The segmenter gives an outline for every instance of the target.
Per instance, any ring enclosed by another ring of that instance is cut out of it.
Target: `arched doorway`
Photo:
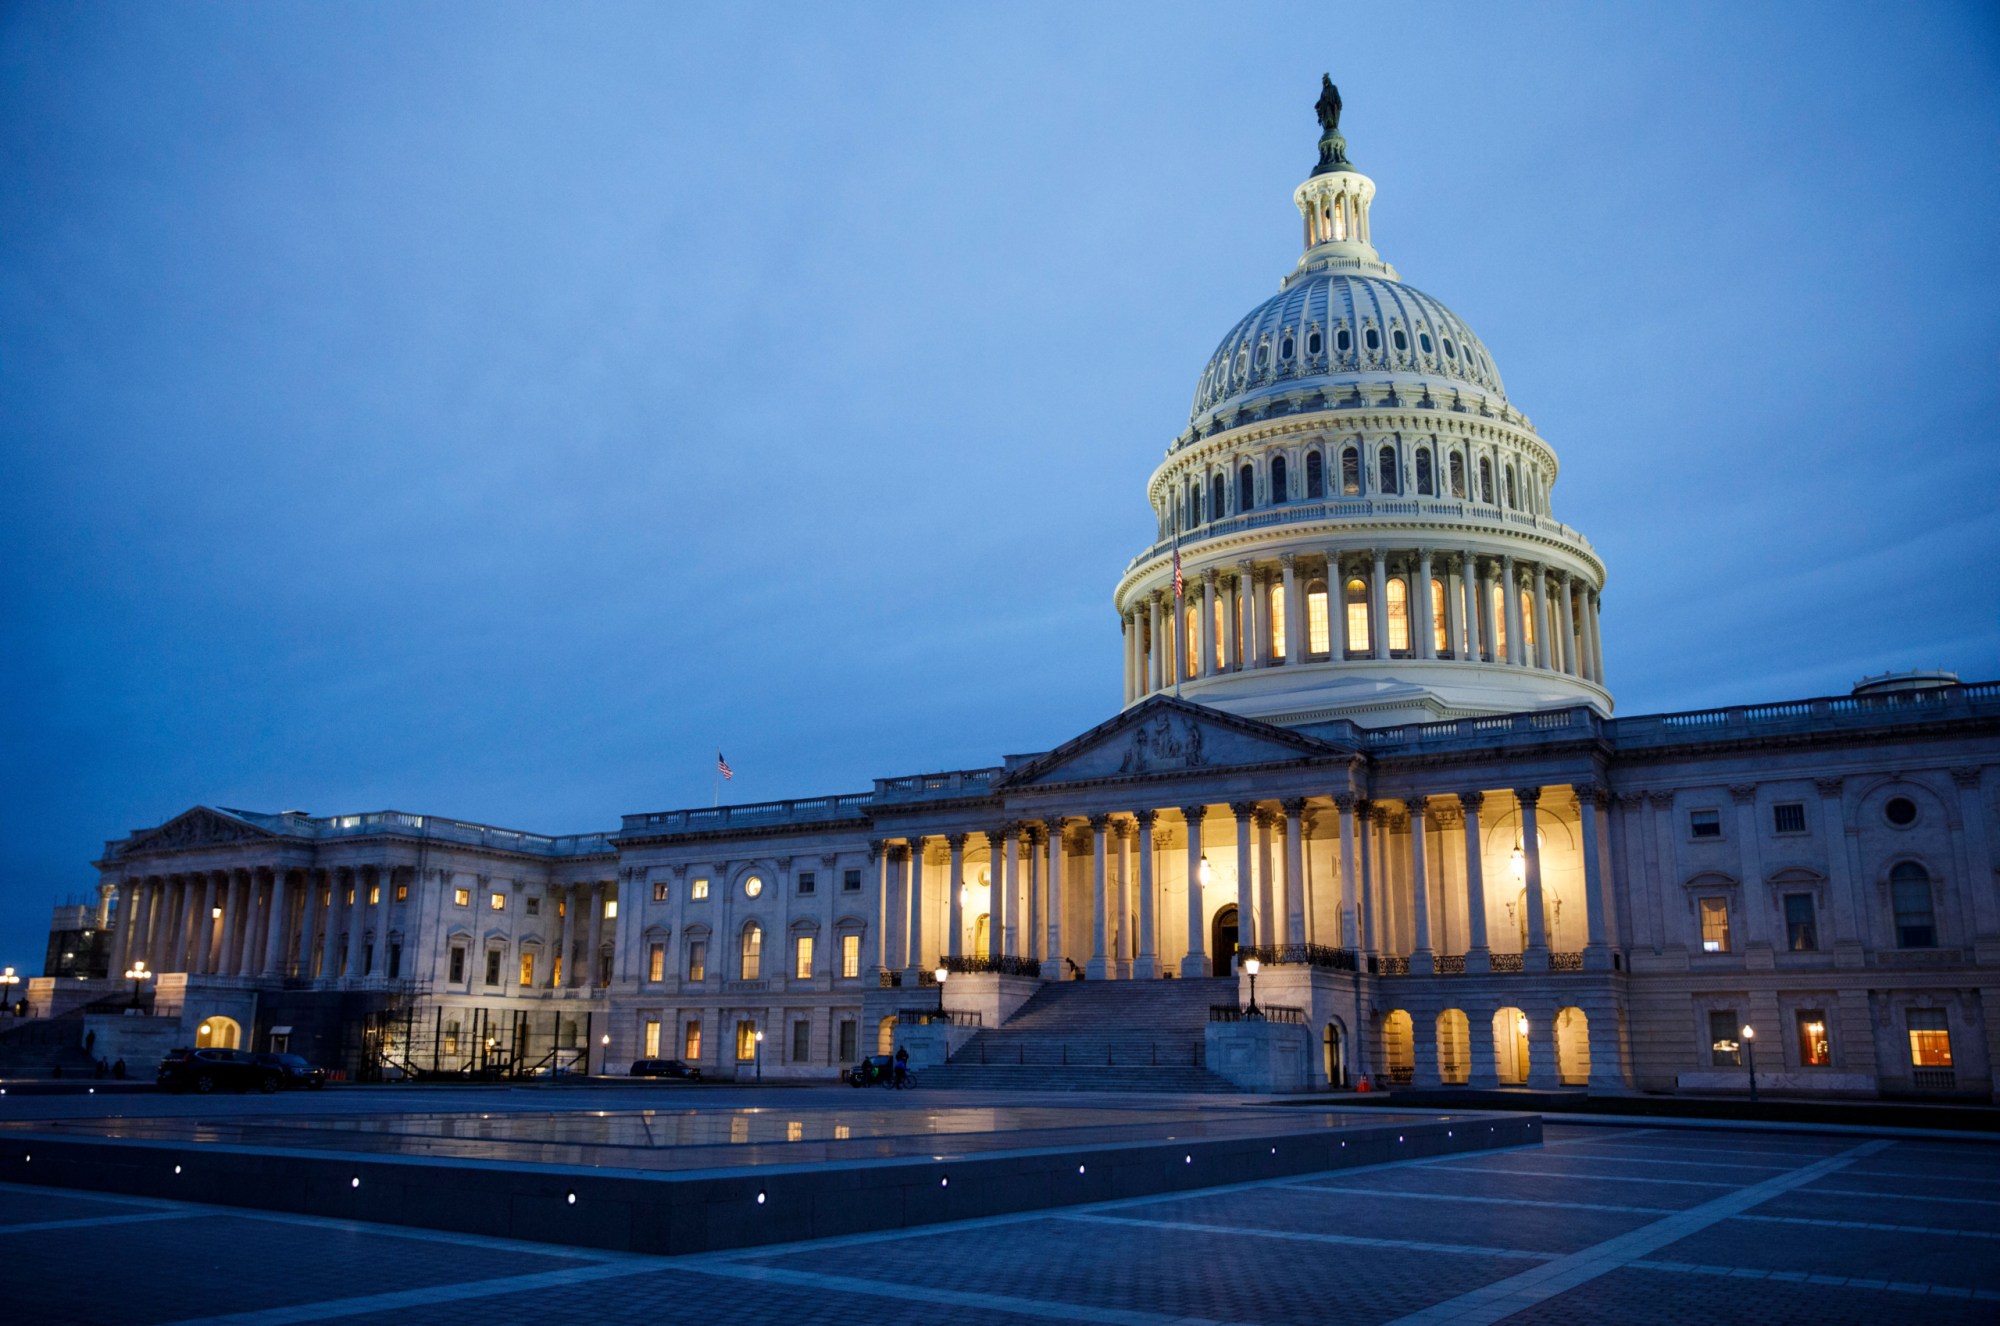
[[[888,1015],[879,1022],[876,1054],[891,1054],[895,1048],[894,1041],[899,1018],[895,1015]]]
[[[1437,1019],[1436,1032],[1440,1080],[1446,1085],[1461,1085],[1468,1082],[1470,1069],[1470,1040],[1469,1021],[1464,1011],[1454,1008],[1445,1010]]]
[[[1232,904],[1220,908],[1211,922],[1210,947],[1212,976],[1225,977],[1234,974],[1238,940],[1238,908]]]
[[[1590,1069],[1590,1053],[1587,1017],[1581,1009],[1567,1006],[1559,1011],[1555,1024],[1557,1065],[1559,1082],[1566,1086],[1583,1086],[1588,1084]]]
[[[1335,1089],[1345,1089],[1347,1085],[1346,1043],[1341,1024],[1336,1020],[1330,1020],[1326,1025],[1323,1034],[1324,1067],[1328,1086]]]
[[[1496,1076],[1501,1084],[1526,1084],[1530,1069],[1529,1021],[1521,1009],[1511,1006],[1498,1010],[1493,1019]]]
[[[1413,1019],[1406,1010],[1394,1010],[1384,1017],[1382,1027],[1382,1050],[1386,1077],[1392,1085],[1409,1085],[1414,1079],[1414,1059]]]
[[[991,919],[989,913],[982,913],[975,918],[972,951],[974,956],[985,957],[989,951],[989,946]]]
[[[196,1048],[235,1049],[240,1047],[242,1034],[240,1025],[230,1017],[212,1016],[203,1020],[197,1029]]]

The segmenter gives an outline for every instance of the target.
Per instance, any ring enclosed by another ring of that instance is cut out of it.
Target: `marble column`
[[[1040,828],[1030,823],[1020,826],[1019,835],[1023,853],[1020,867],[1024,880],[1026,903],[1022,917],[1020,957],[1038,962],[1042,956],[1042,923],[1045,881],[1040,866],[1043,857],[1039,847]]]
[[[1181,962],[1181,974],[1185,979],[1208,976],[1205,936],[1203,932],[1204,908],[1200,870],[1203,854],[1202,843],[1205,806],[1194,805],[1182,808],[1187,828],[1188,953]]]
[[[948,858],[948,874],[946,882],[947,906],[946,955],[955,959],[963,956],[964,938],[964,913],[962,892],[965,886],[964,875],[964,847],[968,835],[964,833],[947,834]]]
[[[586,951],[581,962],[582,985],[587,989],[597,989],[602,983],[601,961],[604,944],[604,926],[607,896],[607,884],[600,880],[589,887],[590,908],[585,936]],[[830,870],[829,887],[833,886]]]
[[[1359,897],[1356,874],[1357,854],[1355,819],[1356,798],[1349,791],[1334,793],[1333,798],[1338,814],[1340,841],[1340,875],[1343,901],[1340,910],[1339,933],[1334,946],[1343,947],[1359,944],[1359,932],[1357,926],[1347,918],[1357,908]]]
[[[112,979],[121,978],[123,971],[130,969],[130,957],[136,925],[136,911],[139,888],[135,880],[122,881],[118,891],[117,928],[109,968]]]
[[[1524,854],[1525,898],[1528,943],[1524,959],[1525,970],[1547,970],[1549,965],[1541,874],[1537,820],[1537,805],[1540,793],[1539,787],[1516,788],[1515,794],[1520,810],[1522,829],[1522,850]]]
[[[1436,967],[1430,923],[1430,878],[1427,853],[1427,796],[1417,795],[1404,798],[1410,821],[1412,910],[1414,937],[1411,954],[1411,970],[1413,974],[1433,973]]]
[[[1391,657],[1388,637],[1386,584],[1387,578],[1387,550],[1382,548],[1372,549],[1372,561],[1369,591],[1370,619],[1370,656],[1380,661]]]
[[[1294,945],[1305,944],[1305,911],[1306,907],[1304,861],[1301,817],[1306,803],[1303,797],[1293,797],[1280,802],[1284,817],[1286,848],[1286,903],[1287,907],[1286,942]]]
[[[1588,594],[1587,622],[1589,638],[1589,650],[1592,661],[1593,679],[1600,686],[1604,685],[1604,668],[1599,620],[1600,598],[1597,592],[1591,590]]]
[[[1149,632],[1146,651],[1146,669],[1147,689],[1149,693],[1156,692],[1162,689],[1162,621],[1161,604],[1158,595],[1152,595],[1147,599],[1148,608]]]
[[[1264,667],[1266,650],[1265,616],[1261,600],[1263,592],[1262,577],[1249,560],[1239,562],[1244,618],[1242,666],[1248,668]]]
[[[1099,813],[1090,816],[1088,821],[1092,834],[1094,859],[1092,897],[1092,951],[1084,972],[1089,979],[1098,980],[1107,977],[1108,903],[1107,852],[1106,836],[1110,823],[1110,815]]]
[[[1550,628],[1547,611],[1548,593],[1548,583],[1545,565],[1537,562],[1533,570],[1533,607],[1535,618],[1536,667],[1546,670],[1551,669]]]
[[[1045,821],[1048,877],[1047,944],[1043,976],[1059,980],[1065,977],[1064,916],[1066,862],[1065,858],[1064,821],[1060,816]]]
[[[219,919],[215,914],[223,897],[227,876],[212,871],[204,873],[204,883],[198,930],[198,943],[190,969],[204,974],[214,974],[218,966]]]
[[[923,866],[927,840],[922,835],[913,835],[908,844],[904,887],[906,892],[907,920],[904,936],[903,952],[898,955],[905,970],[914,973],[924,969],[925,959],[923,926],[924,922],[924,894]]]
[[[1472,791],[1458,793],[1458,800],[1462,810],[1466,861],[1465,865],[1468,927],[1468,947],[1466,955],[1466,969],[1469,975],[1491,971],[1491,958],[1488,944],[1486,905],[1483,890],[1483,860],[1479,814],[1483,801],[1483,793]]]
[[[1301,623],[1304,615],[1299,593],[1294,554],[1286,553],[1280,556],[1284,613],[1284,662],[1289,665],[1301,662]]]
[[[1278,818],[1271,812],[1259,808],[1253,818],[1257,833],[1258,877],[1257,915],[1255,929],[1262,943],[1274,944],[1281,943],[1286,929],[1278,920],[1281,914],[1282,890],[1275,879],[1273,831]]]
[[[1256,806],[1250,802],[1234,802],[1229,805],[1234,817],[1237,847],[1237,882],[1238,946],[1245,949],[1260,946],[1264,941],[1260,938],[1256,923],[1252,830]]]
[[[1482,579],[1476,555],[1467,550],[1462,556],[1461,586],[1465,599],[1464,608],[1465,658],[1483,662],[1488,656],[1486,636],[1482,628],[1484,613],[1482,609]]]
[[[1422,548],[1418,555],[1417,580],[1412,590],[1417,637],[1414,652],[1416,657],[1427,660],[1436,658],[1434,605],[1432,591],[1433,567],[1432,554],[1430,548]]]
[[[1114,816],[1111,822],[1111,881],[1109,891],[1109,944],[1114,976],[1129,980],[1134,947],[1132,912],[1132,824],[1122,817]]]
[[[1571,600],[1572,580],[1566,573],[1556,572],[1553,585],[1557,610],[1557,619],[1560,637],[1560,657],[1557,665],[1566,675],[1579,676],[1574,617]]]
[[[1005,951],[1005,932],[1011,922],[1010,895],[1012,881],[1007,869],[1012,833],[1005,827],[988,831],[989,869],[989,924],[985,957],[997,960]]]
[[[1357,799],[1353,808],[1358,842],[1357,862],[1360,875],[1357,896],[1357,938],[1362,952],[1372,954],[1378,951],[1377,892],[1374,865],[1373,823],[1376,812],[1371,802]]]
[[[221,893],[224,914],[221,926],[222,933],[217,970],[221,975],[238,975],[238,961],[248,893],[244,872],[231,870],[226,876]]]
[[[1525,652],[1519,589],[1515,563],[1512,555],[1503,555],[1501,562],[1502,606],[1506,625],[1507,645],[1505,662],[1519,667],[1528,661]]]
[[[548,986],[553,989],[563,989],[573,984],[573,954],[576,914],[575,897],[567,884],[557,886],[549,895],[554,901],[559,913],[557,943],[547,976]],[[719,960],[723,939],[719,931],[712,936],[713,951]],[[718,880],[712,888],[726,888],[726,882]]]
[[[291,893],[289,875],[283,868],[273,868],[267,924],[264,936],[264,948],[261,972],[266,975],[282,975],[280,969]]]
[[[1583,959],[1586,969],[1605,970],[1611,966],[1605,926],[1609,882],[1604,867],[1602,851],[1602,828],[1599,818],[1605,797],[1604,789],[1593,784],[1582,784],[1575,787],[1579,817],[1582,828],[1582,847],[1584,862],[1584,898],[1586,937]]]

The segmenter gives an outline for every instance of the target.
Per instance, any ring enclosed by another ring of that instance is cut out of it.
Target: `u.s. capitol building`
[[[37,1012],[82,1012],[104,1051],[192,1043],[292,1049],[359,1074],[623,1069],[637,1057],[683,1057],[709,1074],[820,1077],[897,1042],[952,1061],[942,1080],[1317,1087],[1394,1083],[1702,1091],[1744,1087],[1750,1027],[1761,1085],[1797,1091],[1992,1094],[2000,1031],[2000,910],[1995,873],[2000,685],[1906,674],[1840,696],[1615,718],[1598,612],[1608,572],[1587,538],[1554,514],[1558,455],[1508,397],[1488,348],[1445,304],[1405,283],[1373,244],[1374,183],[1349,162],[1331,86],[1324,88],[1319,165],[1294,192],[1305,246],[1295,269],[1227,333],[1198,377],[1190,420],[1144,485],[1156,532],[1113,586],[1124,708],[1090,732],[983,768],[883,777],[870,788],[802,800],[627,815],[609,832],[552,837],[401,812],[322,816],[203,807],[106,844],[97,911],[69,924],[109,932],[107,975],[34,981]]]

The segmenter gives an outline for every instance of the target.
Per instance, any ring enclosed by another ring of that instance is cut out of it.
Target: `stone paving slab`
[[[1509,1326],[1599,1326],[1610,1321],[1622,1326],[1686,1326],[1690,1323],[1752,1322],[1760,1326],[1890,1326],[1894,1323],[1921,1323],[1925,1326],[1993,1326],[2000,1304],[1929,1294],[1911,1294],[1850,1286],[1750,1279],[1739,1276],[1662,1271],[1627,1266],[1507,1319]]]
[[[1728,1190],[1731,1185],[1684,1183],[1663,1184],[1606,1174],[1571,1177],[1530,1175],[1471,1167],[1438,1165],[1414,1167],[1379,1174],[1330,1176],[1303,1181],[1335,1190],[1351,1187],[1385,1188],[1437,1194],[1461,1193],[1480,1196],[1672,1208],[1691,1207]]]
[[[1788,1226],[1745,1220],[1729,1220],[1658,1250],[1656,1260],[1881,1280],[1890,1282],[1947,1284],[1967,1288],[2000,1291],[2000,1243],[1985,1239],[1956,1238],[1946,1234],[1902,1233],[1816,1224]],[[1871,1212],[1856,1212],[1861,1220],[1873,1219]]]
[[[1925,1193],[1907,1193],[1858,1199],[1841,1190],[1825,1191],[1813,1185],[1784,1195],[1757,1207],[1756,1214],[1767,1216],[1788,1216],[1826,1220],[1859,1220],[1900,1225],[1915,1225],[2000,1234],[2000,1189],[1990,1200],[1936,1199]]]

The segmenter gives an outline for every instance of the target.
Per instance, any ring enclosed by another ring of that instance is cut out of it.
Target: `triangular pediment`
[[[1352,758],[1356,752],[1331,742],[1164,695],[1156,695],[1007,774],[1000,785],[1015,788],[1132,777],[1204,773],[1236,767],[1262,767],[1314,763],[1340,763]]]
[[[146,852],[177,850],[276,838],[275,834],[234,815],[202,806],[198,806],[154,829],[137,832],[120,847],[120,856]]]

